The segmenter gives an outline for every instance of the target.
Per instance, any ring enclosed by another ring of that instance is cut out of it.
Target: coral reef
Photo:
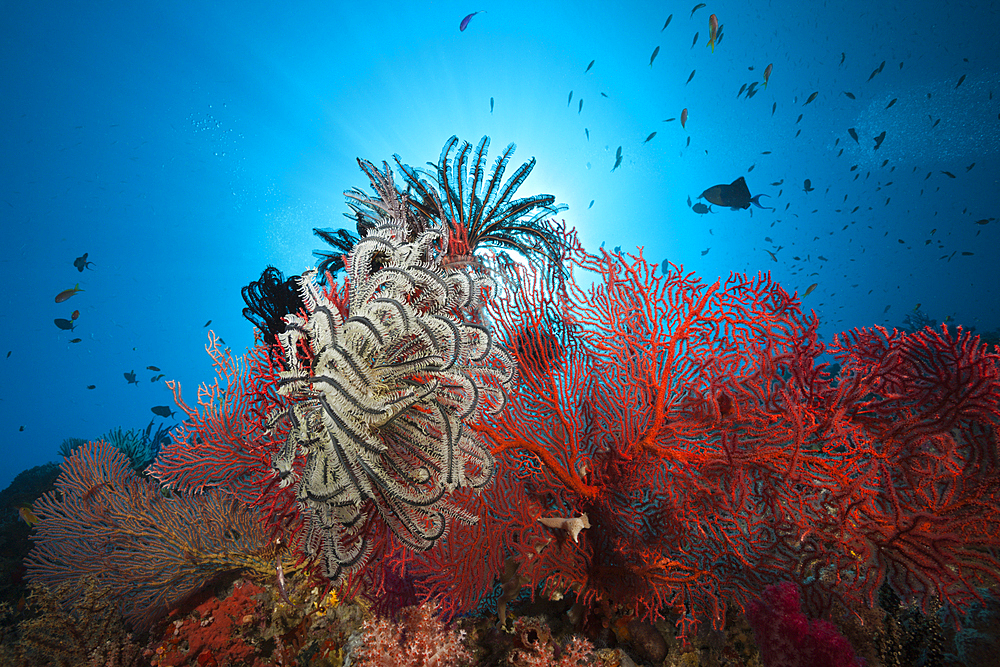
[[[367,620],[364,624],[360,638],[353,651],[351,664],[360,667],[458,667],[471,664],[472,655],[464,644],[465,632],[449,627],[436,616],[436,606],[426,603],[419,606],[402,609],[399,622],[383,618]]]
[[[273,572],[275,553],[256,515],[237,499],[219,492],[198,496],[164,495],[156,484],[140,478],[129,466],[129,460],[118,450],[102,442],[85,445],[63,462],[55,490],[42,496],[32,507],[39,519],[34,547],[25,561],[29,580],[52,584],[80,580],[89,575],[110,592],[133,627],[144,631],[172,604],[195,591],[220,572],[247,568],[266,574]]]

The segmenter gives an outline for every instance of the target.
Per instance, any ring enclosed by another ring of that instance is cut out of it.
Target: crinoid
[[[489,449],[465,423],[504,405],[503,393],[514,375],[514,363],[486,328],[469,322],[464,314],[482,308],[490,288],[484,277],[468,267],[444,269],[440,260],[447,252],[447,239],[437,230],[416,230],[407,221],[408,213],[399,207],[386,211],[387,220],[371,228],[346,259],[349,300],[346,315],[327,296],[310,271],[301,277],[300,292],[307,316],[286,316],[286,331],[278,335],[288,370],[278,374],[278,392],[292,399],[291,407],[271,416],[272,425],[287,419],[289,437],[272,463],[282,486],[297,483],[296,496],[306,517],[303,550],[319,559],[331,580],[364,566],[372,548],[366,526],[377,513],[402,543],[415,550],[429,549],[445,532],[449,518],[472,522],[477,518],[447,500],[448,493],[461,486],[480,488],[492,481],[495,463]],[[298,480],[293,463],[299,455],[307,457],[304,472]]]
[[[565,204],[556,204],[554,195],[543,194],[517,199],[512,198],[535,166],[534,158],[520,166],[504,184],[502,179],[508,163],[516,148],[514,143],[509,144],[487,173],[489,137],[484,136],[476,147],[453,136],[446,143],[437,164],[428,163],[430,169],[417,169],[404,164],[398,154],[393,157],[405,181],[406,192],[396,190],[388,163],[382,172],[369,161],[358,159],[359,165],[369,178],[375,193],[374,197],[357,188],[345,192],[351,212],[345,215],[356,222],[357,235],[348,230],[314,229],[315,233],[334,249],[313,252],[320,260],[318,267],[321,282],[326,271],[335,274],[344,267],[344,259],[356,243],[391,216],[406,220],[411,235],[438,226],[448,235],[449,252],[454,257],[469,260],[477,249],[488,246],[515,251],[543,266],[549,275],[561,275],[563,256],[561,237],[546,219],[568,208]]]

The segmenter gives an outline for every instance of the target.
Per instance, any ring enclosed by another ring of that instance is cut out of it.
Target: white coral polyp
[[[489,288],[484,277],[467,269],[443,268],[440,261],[444,240],[436,231],[421,232],[413,242],[404,243],[401,226],[391,221],[375,229],[355,246],[346,263],[350,297],[346,320],[315,282],[315,271],[304,274],[299,285],[307,316],[286,316],[287,331],[278,336],[289,370],[280,374],[279,393],[293,398],[292,407],[281,418],[288,421],[290,435],[272,465],[284,484],[297,482],[297,499],[307,518],[306,552],[321,557],[327,575],[334,579],[363,565],[370,549],[362,535],[365,524],[376,510],[401,541],[415,549],[428,549],[445,533],[448,517],[473,522],[475,518],[447,501],[447,494],[460,486],[482,487],[491,481],[495,463],[489,450],[463,420],[477,420],[486,406],[503,406],[503,392],[514,374],[511,360],[485,327],[467,322],[467,315],[480,309]],[[306,456],[305,469],[300,480],[294,480],[294,459],[301,454]],[[311,365],[300,359],[301,342],[313,353]]]

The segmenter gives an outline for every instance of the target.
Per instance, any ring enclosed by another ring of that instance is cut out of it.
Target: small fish
[[[704,3],[699,3],[691,10],[691,14],[689,18],[693,18],[694,13],[699,9],[703,8],[707,5]]]
[[[783,184],[783,180],[785,179],[781,179],[780,181],[774,182],[771,183],[771,186],[776,187],[780,186]]]
[[[689,47],[693,49],[694,47],[697,43],[700,33],[696,31],[696,32],[693,39],[691,47]]]
[[[583,104],[583,100],[582,97],[579,101],[578,110],[578,114],[582,112]]]
[[[84,291],[79,286],[78,282],[75,287],[68,289],[64,290],[55,296],[55,303],[61,303],[67,300],[79,292]]]
[[[744,83],[739,90],[737,96],[738,99],[746,89],[748,84]]]
[[[777,258],[775,254],[769,250],[764,249],[766,253],[767,252],[772,259],[773,261],[777,263]]]
[[[464,31],[467,27],[473,17],[479,13],[486,13],[486,10],[481,10],[472,13],[464,17],[460,23],[460,31]]]
[[[805,297],[812,293],[818,286],[818,283],[812,283],[806,290],[803,295],[803,297]]]
[[[964,81],[966,79],[966,75],[963,74],[959,79],[957,83],[955,88],[957,89]]]
[[[940,118],[936,120],[935,120],[933,124],[932,125],[932,129],[938,125],[940,123],[941,119]]]
[[[843,65],[845,61],[846,57],[846,52],[842,52],[842,57],[840,62],[839,65]]]
[[[659,52],[660,48],[658,45],[653,51],[651,57],[650,56],[649,66],[652,67],[652,65],[655,59]]]
[[[30,506],[23,505],[18,507],[18,511],[19,519],[29,526],[33,526],[37,524],[39,520],[32,510]]]
[[[776,101],[772,106],[772,116],[773,116],[776,110]]]
[[[590,62],[585,70],[585,74],[590,71],[590,70],[593,66],[595,64],[596,60],[595,60],[590,61]]]
[[[897,102],[898,98],[893,98],[888,104],[886,108],[887,109],[891,107]]]
[[[711,248],[710,247],[706,249],[702,251],[701,252],[701,256],[704,256],[708,254]]]
[[[568,108],[570,104],[573,96],[573,92],[572,89],[569,93],[567,102],[567,106]]]
[[[155,366],[149,365],[151,366],[147,366],[146,369],[152,371],[157,372],[161,370],[161,369]]]
[[[857,99],[853,93],[847,91],[843,91],[843,94],[849,98],[849,99],[853,100]]]
[[[22,424],[19,428],[19,432],[23,432],[25,430],[25,426],[23,425]]]
[[[696,71],[697,70],[692,70],[692,71],[687,80],[685,84],[686,85],[694,78]]]
[[[617,246],[613,249],[615,253],[620,255],[621,253],[621,246]]]
[[[591,200],[588,206],[588,210],[592,208],[595,202],[595,200]]]
[[[84,253],[83,255],[75,259],[73,263],[79,272],[83,272],[85,268],[89,268],[94,262],[87,261],[88,253]]]
[[[766,90],[771,73],[773,64],[768,64],[763,74],[763,88]]]
[[[149,382],[154,383],[163,377],[165,375],[161,373],[151,378]]]
[[[160,416],[166,418],[171,418],[176,413],[168,406],[155,406],[150,409],[155,415]]]
[[[86,389],[91,390],[96,389],[96,385],[87,385]]]
[[[494,99],[492,96],[490,99],[490,113],[492,114],[494,110]]]
[[[619,146],[617,150],[616,157],[616,161],[611,171],[615,171],[620,165],[622,161],[622,146]]]
[[[709,19],[710,35],[710,39],[707,46],[710,46],[713,53],[715,47],[718,28],[719,26],[717,16],[712,13]]]
[[[883,312],[886,313],[888,312],[891,307],[891,304],[886,306]]]
[[[804,182],[804,192],[808,193],[809,192],[813,191],[814,189],[811,184],[811,180],[809,179],[805,179]]]
[[[655,131],[650,134],[646,138],[643,143],[647,143],[651,140],[656,136],[657,132],[656,133]]]
[[[675,118],[677,117],[670,117],[672,118],[665,119],[661,122],[671,122],[677,119]]]
[[[952,173],[948,171],[942,171],[939,173],[941,173],[953,179],[957,177]]]
[[[210,319],[203,325],[203,329],[205,327],[207,327],[211,324],[212,320]]]
[[[670,14],[666,20],[664,25],[662,29],[661,27],[661,32],[667,28],[672,19],[672,14]]]
[[[807,99],[803,106],[807,105],[813,101],[815,100],[818,95],[818,91],[816,91],[811,94]]]
[[[966,171],[969,172],[974,167],[976,163],[974,161],[973,163],[966,167]]]
[[[875,142],[874,150],[878,150],[881,144],[884,140],[886,135],[886,131],[882,131],[881,134],[873,138]]]
[[[668,259],[666,258],[662,261],[661,266],[661,271],[663,275],[667,274],[669,270],[668,263]]]
[[[68,341],[70,343],[77,343],[82,342],[82,339],[80,338],[75,338]]]
[[[856,128],[849,128],[848,131],[849,135],[857,142],[855,143],[859,143],[859,141],[857,133],[855,129]]]
[[[686,123],[688,116],[688,109],[684,108],[681,113],[680,117],[680,121],[682,128],[686,128]]]
[[[798,124],[802,119],[804,115],[805,114],[800,114],[795,122],[795,124]]]
[[[134,384],[138,387],[138,382],[135,375],[134,371],[130,371],[132,372],[127,372],[123,373],[124,378],[126,379],[128,384]]]
[[[72,314],[71,315],[71,319],[75,321],[76,320],[78,319],[80,314],[79,310],[74,310]]]
[[[589,129],[587,128],[585,128],[585,134],[588,141],[589,141],[590,136],[589,133]]]
[[[75,326],[74,322],[61,318],[57,318],[53,320],[57,327],[62,330],[74,330]]]
[[[700,202],[696,202],[692,207],[692,211],[700,215],[711,213],[711,208],[708,206]]]

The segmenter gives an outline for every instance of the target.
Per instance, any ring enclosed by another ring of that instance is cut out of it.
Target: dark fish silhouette
[[[163,417],[168,418],[172,417],[175,413],[171,410],[169,406],[155,406],[150,409],[155,415]]]
[[[699,36],[700,32],[696,32],[694,36],[694,38],[691,46],[692,50],[697,43]]]
[[[655,137],[657,133],[655,131],[650,134],[646,138],[643,143],[647,143]]]
[[[84,253],[83,255],[75,259],[73,263],[75,267],[80,271],[78,272],[83,272],[85,268],[89,268],[94,262],[87,261],[88,253]]]
[[[585,134],[588,141],[589,141],[589,129],[587,128],[585,128]]]
[[[939,173],[941,173],[953,179],[957,177],[955,175],[948,171],[942,171]]]
[[[661,270],[662,274],[666,275],[667,274],[669,270],[668,263],[668,259],[666,258],[662,261],[661,266]]]
[[[814,189],[811,184],[811,180],[809,179],[805,179],[804,182],[804,192],[808,193],[809,192],[813,191]]]
[[[203,325],[203,329],[205,327],[207,327],[211,324],[212,320],[210,319]]]
[[[710,247],[706,249],[702,251],[701,252],[701,256],[704,256],[708,254],[711,248]]]
[[[668,26],[672,19],[672,14],[670,14],[666,20],[666,21],[664,25],[662,29],[661,27],[661,32],[666,29],[667,25]]]
[[[696,202],[692,207],[692,210],[696,213],[702,215],[707,214],[711,212],[711,208],[700,202]]]
[[[752,197],[744,178],[740,177],[730,184],[721,184],[713,186],[706,190],[699,196],[716,205],[728,207],[732,210],[748,209],[751,203],[762,209],[769,210],[774,210],[773,208],[765,207],[759,203],[759,196],[769,196],[762,193]]]
[[[966,75],[963,74],[959,79],[957,83],[955,88],[957,89],[964,81],[966,79]]]
[[[875,145],[874,150],[878,150],[878,149],[884,140],[886,135],[886,131],[882,131],[880,135],[874,137]]]
[[[818,91],[813,93],[807,98],[807,99],[803,106],[807,105],[813,101],[815,100],[818,95]]]
[[[490,99],[490,113],[492,114],[494,110],[494,99],[492,96]]]
[[[463,18],[460,24],[460,31],[464,31],[467,27],[471,20],[476,14],[481,13],[486,13],[486,10],[480,10],[469,14]]]
[[[652,67],[653,62],[655,59],[661,47],[657,46],[653,51],[651,57],[650,56],[649,66]]]
[[[123,373],[124,378],[126,379],[128,384],[134,384],[138,387],[138,382],[134,371],[132,371]]]
[[[582,112],[583,103],[583,99],[581,98],[579,101],[578,110],[578,114]]]
[[[692,70],[691,74],[689,76],[685,84],[686,86],[693,78],[695,76],[696,70]]]
[[[86,389],[91,390],[96,389],[96,385],[87,385]]]
[[[586,69],[585,68],[585,73],[589,72],[591,68],[592,68],[596,61],[597,60],[592,60],[588,65]]]
[[[145,368],[150,371],[159,372],[161,369],[155,366],[150,365]]]
[[[619,146],[617,150],[616,157],[616,161],[612,170],[612,172],[617,169],[620,165],[622,161],[622,146]]]
[[[570,104],[573,96],[573,92],[572,89],[569,93],[567,102],[567,106],[568,108]]]
[[[162,373],[155,376],[150,379],[151,383],[155,382],[165,376]]]
[[[894,105],[897,101],[898,98],[895,98],[889,102],[886,108],[887,109]]]
[[[62,318],[57,318],[53,320],[57,327],[62,330],[74,330],[75,326],[73,321]]]
[[[849,98],[849,99],[853,100],[857,99],[853,93],[847,91],[843,91],[843,94]]]
[[[859,141],[857,133],[855,129],[854,128],[850,128],[849,127],[848,132],[852,138],[857,142],[855,143],[859,143]]]
[[[82,342],[82,339],[80,338],[75,338],[68,341],[71,343],[77,343]]]
[[[588,209],[591,209],[593,206],[595,202],[595,200],[591,200],[588,206]]]
[[[704,3],[698,3],[691,11],[691,13],[689,18],[693,18],[694,13],[699,9],[703,8],[707,5]]]

